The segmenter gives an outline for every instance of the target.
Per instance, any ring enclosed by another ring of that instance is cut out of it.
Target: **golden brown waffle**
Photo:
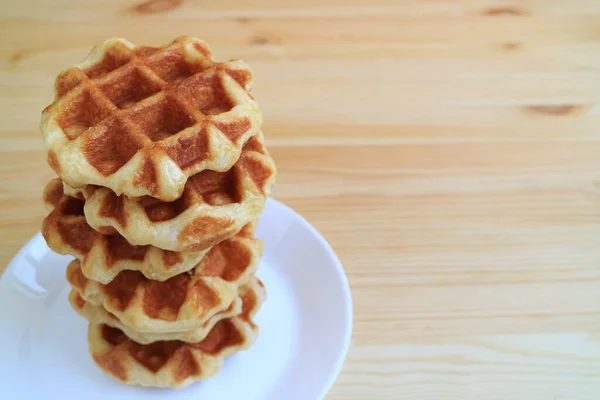
[[[79,261],[72,261],[67,268],[67,279],[73,288],[89,303],[102,306],[121,321],[125,325],[139,332],[178,332],[198,329],[209,319],[228,308],[237,296],[238,289],[249,281],[257,269],[262,252],[262,243],[259,239],[235,237],[215,246],[190,273],[184,273],[162,282],[147,279],[141,273],[134,271],[122,271],[108,284],[104,285],[86,278],[82,272]]]
[[[190,270],[200,262],[209,249],[199,252],[174,252],[163,250],[153,246],[136,246],[129,244],[120,234],[108,235],[100,234],[88,225],[83,214],[84,201],[67,195],[63,191],[63,185],[60,179],[54,179],[46,187],[44,191],[44,201],[47,208],[52,211],[44,220],[42,224],[42,233],[49,247],[57,253],[72,255],[80,260],[83,273],[87,278],[106,284],[110,282],[119,273],[124,270],[140,271],[146,277],[154,280],[163,281],[181,273]],[[256,222],[248,225],[237,235],[242,237],[251,238],[256,226]]]
[[[195,343],[204,339],[216,323],[224,319],[236,316],[242,312],[242,302],[239,294],[226,310],[216,314],[195,330],[176,332],[140,332],[124,324],[114,315],[109,312],[101,305],[94,305],[84,300],[74,288],[69,294],[69,301],[74,309],[85,319],[94,324],[105,324],[123,331],[128,337],[137,342],[143,344],[147,344],[158,341],[173,340],[177,340],[191,343]]]
[[[110,375],[125,383],[145,386],[168,387],[184,387],[196,381],[211,377],[221,369],[224,359],[238,351],[246,349],[252,345],[258,335],[258,328],[252,320],[265,296],[261,281],[254,279],[243,295],[243,310],[240,315],[218,322],[205,339],[197,343],[188,343],[180,341],[160,341],[145,345],[137,343],[128,337],[120,330],[104,325],[90,324],[88,334],[89,350],[98,366]]]
[[[84,188],[82,192],[86,199],[84,207],[84,211],[88,224],[103,234],[119,233],[130,243],[136,245],[151,245],[168,250],[182,252],[196,252],[204,250],[234,235],[241,230],[243,226],[256,219],[263,210],[267,197],[274,182],[276,173],[275,166],[262,141],[262,134],[258,133],[245,144],[238,162],[227,172],[204,171],[192,176],[187,182],[182,196],[174,202],[162,202],[153,198],[145,197],[135,200],[126,196],[118,196],[110,189],[91,186]]]
[[[262,118],[257,105],[249,93],[252,83],[252,72],[243,61],[212,62],[210,48],[202,41],[189,37],[181,37],[163,48],[136,46],[125,39],[111,39],[96,47],[84,61],[59,75],[55,81],[56,100],[43,111],[41,124],[49,165],[66,182],[75,187],[91,184],[107,187],[117,193],[135,197],[148,195],[167,202],[179,198],[189,177],[204,170],[228,171],[239,157],[243,144],[261,130]]]

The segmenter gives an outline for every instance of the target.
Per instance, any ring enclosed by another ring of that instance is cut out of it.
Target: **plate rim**
[[[291,214],[300,222],[302,226],[318,239],[319,243],[324,247],[335,268],[337,274],[340,279],[344,293],[344,303],[346,306],[346,313],[343,319],[347,325],[342,344],[341,351],[330,375],[317,399],[321,399],[330,391],[341,372],[348,354],[351,342],[353,331],[353,303],[350,284],[342,264],[332,247],[321,232],[314,227],[306,218],[289,206],[282,202],[270,196],[266,204],[271,204],[286,213]]]

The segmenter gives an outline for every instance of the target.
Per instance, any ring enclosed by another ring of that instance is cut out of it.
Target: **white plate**
[[[266,286],[268,298],[256,317],[260,330],[259,338],[252,348],[228,358],[221,372],[213,378],[181,390],[149,389],[125,385],[106,375],[95,366],[87,351],[87,322],[72,310],[67,302],[68,286],[65,279],[65,268],[71,257],[57,255],[48,248],[39,233],[12,260],[0,282],[0,379],[1,397],[6,399],[55,398],[86,400],[122,398],[133,399],[163,398],[168,393],[169,399],[238,399],[309,400],[322,398],[332,385],[341,368],[350,342],[352,323],[352,306],[349,286],[340,262],[324,238],[305,220],[289,208],[274,200],[269,200],[265,212],[261,218],[257,236],[265,242],[264,256],[258,274]]]

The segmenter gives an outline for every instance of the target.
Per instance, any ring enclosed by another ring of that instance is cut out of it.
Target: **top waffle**
[[[137,46],[123,39],[111,39],[96,47],[83,62],[59,75],[55,82],[56,100],[43,111],[41,126],[50,166],[69,185],[76,187],[92,184],[107,187],[117,193],[135,197],[148,195],[164,201],[173,201],[181,196],[187,179],[192,175],[204,170],[225,171],[232,167],[239,157],[243,145],[260,130],[262,118],[257,105],[250,94],[252,74],[248,66],[240,61],[217,63],[211,60],[211,51],[205,43],[195,38],[181,37],[163,48]]]

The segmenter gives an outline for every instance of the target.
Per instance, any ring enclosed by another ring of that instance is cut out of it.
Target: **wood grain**
[[[355,319],[352,347],[343,371],[327,399],[600,399],[600,50],[600,1],[567,2],[560,0],[447,0],[403,1],[387,0],[195,1],[156,0],[84,2],[68,0],[3,2],[0,20],[0,132],[0,264],[5,266],[22,244],[37,231],[45,213],[39,198],[42,188],[52,174],[45,162],[38,126],[41,109],[51,101],[53,78],[60,70],[82,59],[93,44],[115,35],[140,43],[159,45],[182,33],[207,39],[219,58],[244,58],[256,72],[255,94],[265,115],[265,131],[280,172],[274,195],[306,216],[331,242],[346,268],[353,291]]]

